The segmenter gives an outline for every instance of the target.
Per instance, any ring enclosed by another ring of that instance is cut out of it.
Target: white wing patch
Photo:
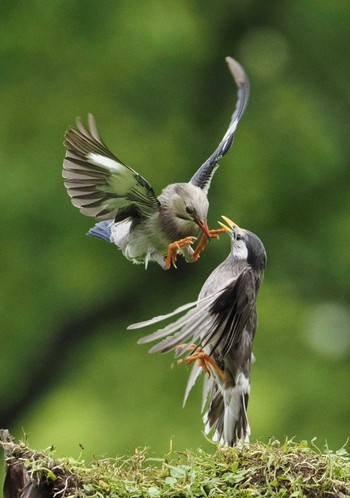
[[[99,154],[93,153],[89,153],[87,156],[89,160],[93,163],[98,166],[101,166],[112,172],[116,172],[120,173],[124,172],[127,168],[125,168],[125,166],[110,158]]]

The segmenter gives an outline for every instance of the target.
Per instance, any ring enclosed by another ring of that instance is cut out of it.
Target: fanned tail
[[[108,220],[97,223],[93,228],[91,228],[87,234],[88,236],[92,236],[108,242],[112,243],[111,236],[111,228],[113,221],[114,220]]]
[[[212,386],[211,393],[209,394],[210,402],[208,409],[203,418],[205,426],[205,433],[208,434],[215,429],[213,440],[227,446],[236,446],[244,443],[249,442],[250,432],[250,428],[247,413],[247,408],[249,399],[250,385],[249,380],[241,373],[238,377],[235,387],[225,387],[221,388],[216,384]]]

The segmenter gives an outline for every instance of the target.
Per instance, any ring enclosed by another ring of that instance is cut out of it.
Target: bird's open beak
[[[204,220],[196,219],[196,223],[197,223],[201,230],[206,236],[210,241],[211,237],[207,222],[207,221],[205,218]]]
[[[239,226],[227,217],[223,215],[221,216],[223,219],[227,224],[228,225],[226,225],[219,221],[218,224],[228,232],[231,232],[233,229],[238,228],[239,228]]]

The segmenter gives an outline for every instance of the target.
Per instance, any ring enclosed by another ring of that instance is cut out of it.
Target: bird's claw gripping
[[[219,234],[228,232],[227,231],[227,229],[223,228],[219,229],[210,230],[209,229],[210,239],[204,234],[200,241],[199,242],[195,251],[193,255],[193,259],[192,262],[196,262],[199,258],[200,254],[204,249],[206,245],[209,240],[215,238],[219,238]]]
[[[213,358],[202,349],[202,348],[195,344],[189,344],[191,345],[184,344],[180,344],[177,349],[184,349],[192,352],[183,359],[177,361],[178,364],[187,363],[185,364],[190,365],[196,361],[197,361],[202,370],[210,375],[214,375],[215,371],[220,376],[223,381],[225,380],[225,374],[221,368],[217,364]]]
[[[176,263],[178,254],[181,249],[189,246],[193,244],[197,238],[193,236],[189,236],[169,244],[168,248],[168,252],[166,260],[166,270],[170,269],[171,265],[177,268]]]

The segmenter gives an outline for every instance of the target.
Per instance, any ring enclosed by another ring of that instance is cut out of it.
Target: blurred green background
[[[204,437],[200,411],[201,385],[197,386],[184,410],[181,405],[189,369],[175,365],[173,355],[149,355],[146,347],[135,344],[142,332],[126,332],[127,324],[164,313],[195,298],[206,277],[229,253],[229,239],[223,236],[209,245],[197,265],[179,264],[179,269],[165,272],[153,263],[148,270],[128,262],[113,246],[84,236],[93,223],[70,204],[61,176],[64,131],[79,117],[94,112],[102,137],[114,152],[148,179],[158,194],[167,183],[188,180],[199,165],[213,152],[225,131],[236,103],[236,89],[223,58],[229,54],[241,62],[251,78],[251,100],[237,131],[233,148],[221,163],[210,190],[209,224],[213,229],[222,213],[261,236],[268,253],[268,268],[258,301],[259,327],[254,347],[251,400],[249,410],[253,440],[287,436],[305,440],[317,437],[321,446],[326,440],[332,449],[343,445],[349,435],[350,313],[350,170],[349,166],[350,64],[350,1],[243,1],[133,0],[107,1],[2,1],[0,21],[0,96],[1,226],[1,305],[0,426],[8,428],[17,437],[30,432],[30,446],[39,448],[56,445],[60,454],[78,455],[84,445],[84,455],[132,453],[134,447],[149,445],[154,455],[166,452],[172,437],[175,449],[211,447]]]

